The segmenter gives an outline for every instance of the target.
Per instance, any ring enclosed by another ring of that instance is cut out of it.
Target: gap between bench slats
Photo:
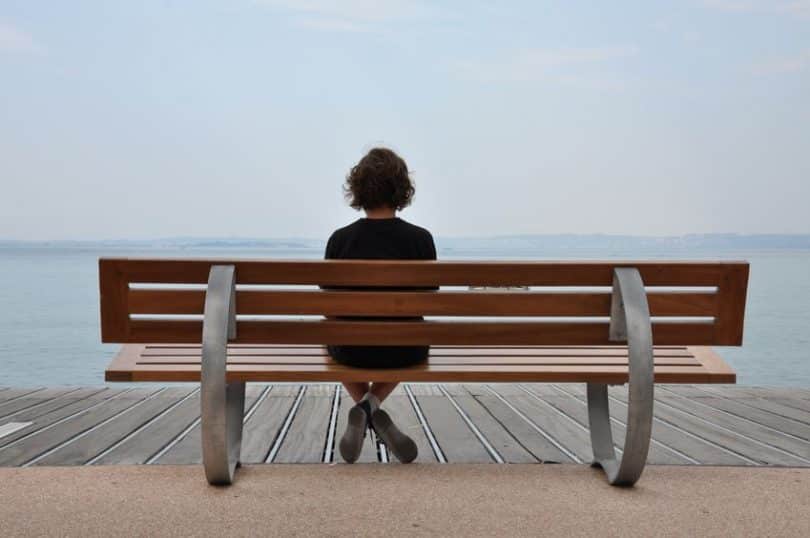
[[[521,357],[628,357],[628,348],[606,349],[572,348],[500,348],[496,347],[488,348],[453,348],[431,347],[429,354],[431,358],[438,357],[474,357],[478,356]],[[253,356],[328,356],[325,346],[297,347],[277,347],[273,346],[239,347],[229,346],[227,353],[229,357]],[[142,357],[159,356],[199,356],[202,348],[198,345],[186,347],[161,347],[147,346],[141,354]],[[654,348],[654,357],[693,357],[692,353],[684,349]]]
[[[628,365],[628,359],[619,357],[612,358],[536,357],[441,357],[431,358],[429,362],[433,365],[589,365]],[[297,365],[316,364],[333,364],[332,358],[315,356],[308,357],[304,356],[284,357],[262,356],[264,357],[228,357],[228,364],[272,365],[281,364]],[[137,365],[160,364],[200,364],[201,356],[169,357],[145,357],[137,361]],[[700,362],[695,359],[685,358],[657,358],[654,365],[701,366]]]

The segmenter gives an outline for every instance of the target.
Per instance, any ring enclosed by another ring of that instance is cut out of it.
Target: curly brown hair
[[[344,194],[350,206],[357,210],[364,209],[377,209],[386,207],[399,210],[409,206],[416,190],[409,176],[408,167],[404,160],[393,151],[387,148],[378,147],[372,149],[352,168],[347,176],[344,188]]]

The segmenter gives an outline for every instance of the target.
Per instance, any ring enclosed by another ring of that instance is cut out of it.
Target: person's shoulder
[[[409,231],[415,235],[426,238],[432,239],[432,233],[427,229],[404,220],[405,219],[400,219],[400,221],[404,227],[406,227]]]
[[[347,235],[351,235],[358,226],[361,220],[357,220],[347,225],[337,229],[330,235],[329,240],[339,240]]]

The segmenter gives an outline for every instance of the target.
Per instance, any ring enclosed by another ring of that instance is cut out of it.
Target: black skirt
[[[423,363],[427,360],[429,352],[429,346],[326,346],[330,356],[337,362],[344,365],[360,368],[378,369],[393,368],[403,368]]]

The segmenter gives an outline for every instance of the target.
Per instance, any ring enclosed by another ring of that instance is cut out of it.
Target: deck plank
[[[659,410],[657,405],[654,409],[654,419],[652,429],[652,438],[661,443],[703,464],[714,465],[748,465],[753,464],[738,455],[721,447],[716,446],[697,436],[690,434],[688,429],[685,431],[658,418]],[[609,402],[611,417],[627,417],[627,406],[620,401],[613,400]],[[577,385],[560,385],[560,388],[570,394],[574,395],[585,404],[586,400],[584,388]]]
[[[792,455],[786,454],[777,449],[760,444],[745,437],[748,432],[735,430],[726,426],[727,422],[723,418],[719,422],[702,418],[677,408],[668,406],[669,402],[666,397],[656,397],[655,416],[659,419],[675,425],[701,438],[715,443],[747,458],[759,464],[794,466],[803,464],[802,460]],[[626,391],[611,390],[611,398],[626,403]]]
[[[408,397],[403,388],[399,387],[385,400],[382,406],[389,414],[401,430],[412,438],[418,447],[418,453],[415,463],[436,463],[438,460],[432,448],[422,425]],[[389,460],[395,463],[397,462],[396,458],[389,456]]]
[[[805,424],[810,424],[810,411],[805,410],[796,405],[797,400],[779,399],[751,398],[743,398],[736,400],[747,405],[762,409],[781,416],[786,417],[798,422]]]
[[[0,401],[0,425],[9,422],[33,423],[0,439],[0,465],[143,464],[158,456],[157,463],[200,464],[199,397],[196,387],[174,387],[148,397],[161,387],[116,388],[92,387],[8,388],[0,393],[11,397]],[[661,464],[772,465],[810,467],[810,401],[805,390],[756,387],[669,385],[657,387],[653,439],[648,462]],[[506,462],[567,461],[565,455],[520,416],[520,412],[555,441],[586,463],[591,459],[584,384],[411,384],[407,384],[448,462],[493,462],[492,457],[461,415],[465,416]],[[333,405],[336,384],[307,385],[302,401],[276,456],[275,462],[322,462]],[[264,461],[294,403],[301,385],[276,384],[258,401],[266,386],[251,383],[247,388],[246,412],[257,403],[244,428],[242,461],[250,464]],[[420,463],[438,461],[403,384],[383,405],[402,429],[417,441]],[[623,440],[626,409],[626,386],[610,389],[614,442],[619,446]],[[351,401],[342,388],[333,441],[339,441]],[[375,441],[368,437],[360,462],[374,462],[378,459]],[[341,462],[338,451],[331,461]]]
[[[810,443],[793,438],[776,431],[772,428],[728,413],[722,410],[713,408],[707,405],[693,402],[679,397],[659,397],[656,403],[668,405],[742,434],[747,437],[785,451],[806,460],[801,463],[810,464]],[[795,465],[800,461],[786,461],[786,465]]]
[[[37,391],[43,390],[46,387],[23,387],[17,388],[11,387],[7,387],[4,391],[0,392],[0,403],[8,401],[25,395],[29,395]]]
[[[17,389],[13,388],[7,390],[0,393],[0,414],[5,405],[10,402],[25,396],[32,396],[39,391],[45,390],[45,387],[33,387],[29,388],[21,388]]]
[[[331,413],[331,408],[333,401],[333,386],[319,384],[307,386],[303,398],[289,429],[273,462],[278,463],[317,463],[322,461]]]
[[[715,392],[720,391],[729,397],[750,398],[783,398],[787,397],[806,400],[810,399],[810,389],[806,389],[791,387],[776,388],[774,387],[765,387],[730,385],[702,386],[698,387],[702,390]]]
[[[413,394],[424,416],[428,426],[448,463],[492,463],[493,460],[485,448],[479,441],[460,416],[450,402],[435,385],[424,385],[416,384],[409,387]]]
[[[59,388],[47,388],[24,396],[5,403],[0,405],[0,422],[7,421],[9,416],[26,409],[43,404],[71,393],[80,389],[77,387],[61,387]]]
[[[485,385],[465,385],[470,393],[517,439],[519,443],[539,461],[552,463],[564,461],[568,462],[573,461],[553,444],[535,430],[531,425],[500,399]],[[516,385],[499,385],[497,392],[511,403],[514,397],[525,396],[525,392]]]
[[[34,409],[21,411],[9,418],[17,422],[31,422],[32,424],[0,439],[0,450],[5,446],[50,426],[75,414],[81,413],[96,405],[101,405],[103,401],[109,399],[127,389],[101,388],[99,391],[74,398],[66,398],[67,402],[61,402],[57,405],[51,405],[49,410],[43,410],[38,407]]]
[[[810,399],[786,398],[773,397],[766,400],[776,403],[804,411],[810,414]]]
[[[191,393],[193,389],[189,387],[171,387],[151,397],[136,407],[132,408],[115,420],[105,424],[80,438],[62,447],[36,462],[36,466],[51,465],[80,465],[84,464],[125,438],[130,434]]]
[[[707,391],[699,386],[693,385],[687,385],[671,384],[664,387],[660,384],[655,388],[664,388],[669,391],[680,396],[691,398],[704,398],[713,396],[713,393],[707,393]]]
[[[791,418],[779,413],[780,409],[769,406],[754,406],[749,398],[727,398],[710,396],[692,400],[697,403],[707,405],[713,408],[747,419],[788,434],[810,441],[810,424]]]
[[[3,417],[0,422],[26,422],[50,413],[55,410],[104,391],[104,387],[96,387],[94,388],[82,388],[48,400],[41,401],[34,405],[26,407]]]
[[[68,420],[38,432],[31,436],[3,447],[0,451],[0,466],[17,466],[25,464],[58,445],[137,404],[158,390],[154,388],[136,388],[118,395],[110,399],[103,404],[89,409],[85,412]]]
[[[587,409],[587,403],[561,391],[552,396],[544,396],[543,400],[573,419],[583,427],[590,436]],[[655,440],[655,435],[652,436],[654,440],[650,446],[647,462],[651,464],[687,464],[691,461],[668,448],[659,441]],[[622,451],[626,432],[625,423],[626,416],[615,416],[611,423],[611,427],[615,450]],[[534,387],[531,387],[532,392]]]
[[[202,464],[201,437],[200,425],[198,424],[181,439],[155,461],[152,463],[161,464]],[[265,387],[258,385],[249,385],[246,387],[245,402],[245,413],[247,413],[251,406],[258,398]],[[199,418],[199,406],[197,409],[196,418]]]
[[[508,402],[526,416],[553,440],[563,448],[556,448],[561,454],[555,458],[541,458],[545,461],[554,461],[562,463],[579,462],[590,462],[592,455],[589,433],[580,425],[554,408],[549,404],[535,398],[516,386],[520,392],[508,397]],[[501,388],[495,384],[494,390],[500,393]],[[539,433],[535,432],[536,436],[542,437]],[[549,444],[554,447],[553,443]]]
[[[245,424],[243,433],[241,457],[241,461],[245,463],[263,463],[276,439],[289,412],[295,401],[299,386],[281,385],[270,386],[270,391]]]
[[[199,391],[197,392],[138,433],[97,460],[93,464],[144,464],[166,446],[199,417],[200,411]]]
[[[540,460],[521,444],[517,438],[474,396],[466,391],[461,394],[452,394],[451,397],[480,432],[486,440],[506,463],[538,463]]]

